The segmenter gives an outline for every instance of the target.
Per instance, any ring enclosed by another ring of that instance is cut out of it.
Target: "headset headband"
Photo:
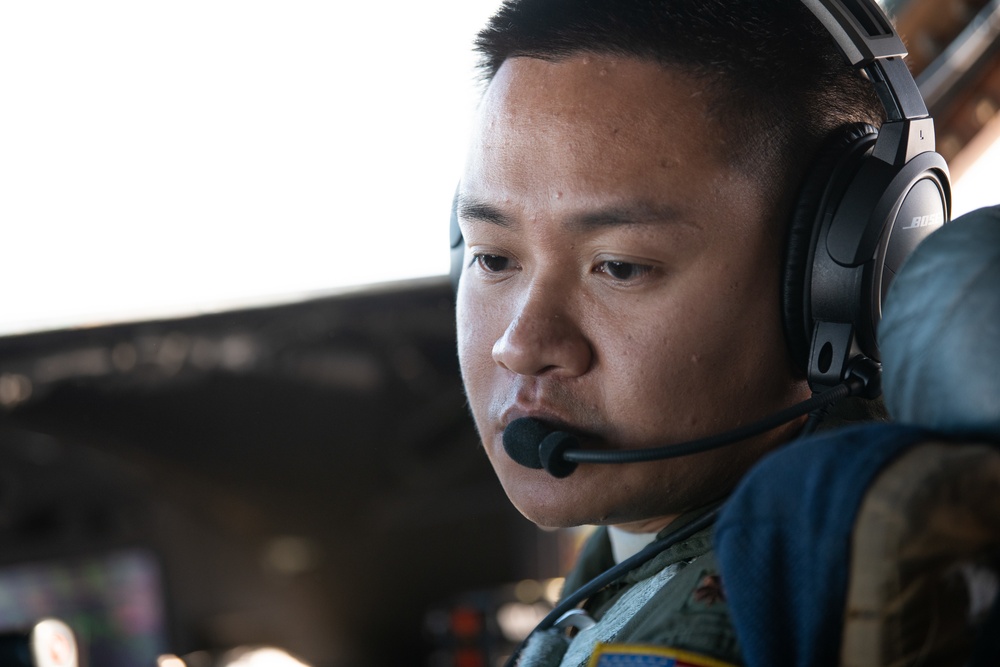
[[[875,157],[892,164],[901,165],[917,154],[935,150],[933,128],[928,111],[916,83],[902,59],[908,54],[905,46],[886,15],[874,0],[801,0],[824,26],[835,41],[842,54],[851,65],[865,71],[886,113],[886,120],[874,153]],[[898,131],[892,131],[892,123],[903,123]]]
[[[803,2],[823,24],[837,43],[842,53],[852,65],[859,68],[879,59],[907,56],[907,50],[890,22],[881,9],[873,0],[803,0]]]

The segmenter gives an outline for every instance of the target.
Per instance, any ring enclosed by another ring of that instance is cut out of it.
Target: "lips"
[[[539,421],[556,431],[562,431],[573,434],[582,442],[588,441],[592,442],[606,440],[600,434],[592,430],[577,425],[576,420],[568,419],[553,411],[536,408],[529,408],[525,406],[515,405],[504,410],[499,420],[500,434],[504,431],[511,422],[523,418],[531,418]]]
[[[513,406],[504,410],[501,416],[500,421],[501,430],[517,419],[526,418],[532,418],[558,429],[571,428],[570,420],[561,417],[557,414],[550,411],[539,409],[535,409],[519,406]]]

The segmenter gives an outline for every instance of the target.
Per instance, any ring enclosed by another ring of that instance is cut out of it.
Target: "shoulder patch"
[[[688,601],[688,606],[693,607],[709,608],[717,604],[726,602],[726,596],[723,587],[721,578],[718,573],[711,571],[703,571],[699,577],[698,583],[691,595]]]
[[[735,667],[735,665],[706,656],[665,647],[621,644],[602,644],[598,643],[587,667]]]

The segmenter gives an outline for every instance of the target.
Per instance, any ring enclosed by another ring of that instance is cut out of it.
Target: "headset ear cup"
[[[858,123],[845,126],[832,133],[822,145],[800,188],[796,202],[793,207],[786,240],[782,286],[782,305],[786,339],[795,367],[804,374],[808,366],[813,324],[811,313],[810,285],[819,227],[827,216],[832,216],[846,188],[875,143],[879,131],[873,125]]]
[[[450,227],[450,279],[453,291],[457,293],[459,282],[462,274],[465,249],[464,239],[458,221],[457,209],[458,205],[459,191],[457,187],[451,206]]]

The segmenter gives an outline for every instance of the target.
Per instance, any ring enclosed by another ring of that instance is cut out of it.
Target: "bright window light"
[[[978,208],[1000,204],[1000,194],[997,187],[997,174],[1000,174],[1000,115],[994,115],[968,147],[951,164],[953,171],[958,171],[958,177],[953,185],[953,218]]]
[[[178,0],[171,2],[124,0],[0,2],[0,276],[0,335],[186,314],[296,299],[349,287],[447,273],[447,211],[459,176],[478,92],[470,41],[501,0],[334,2],[327,0]],[[956,190],[956,212],[992,196],[993,185],[975,185],[972,170]]]
[[[224,656],[222,662],[223,667],[310,667],[306,663],[300,662],[281,649],[269,647],[251,649],[236,649]]]
[[[450,0],[429,4],[398,0],[377,3],[316,0],[182,0],[163,2],[67,1],[1,3],[0,17],[0,206],[3,288],[0,294],[0,334],[189,313],[294,298],[349,286],[447,273],[447,211],[459,176],[478,91],[470,42],[500,0]]]

